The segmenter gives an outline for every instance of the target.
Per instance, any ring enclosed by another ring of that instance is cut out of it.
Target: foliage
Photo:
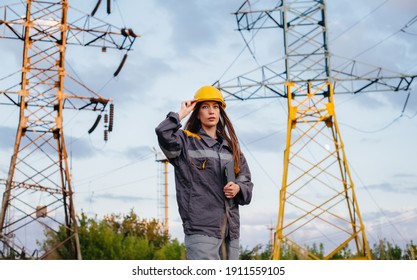
[[[406,245],[406,248],[403,255],[403,259],[408,260],[416,260],[417,258],[417,246],[413,244],[413,241],[410,241],[410,243]]]
[[[83,212],[78,218],[78,232],[82,255],[83,259],[100,260],[182,260],[186,259],[184,244],[175,239],[171,240],[169,235],[165,232],[161,223],[155,219],[148,220],[140,218],[132,209],[126,216],[113,214],[105,216],[100,221],[97,217],[89,219]],[[397,245],[391,243],[384,239],[373,245],[371,252],[372,260],[415,260],[417,255],[417,246],[411,241],[403,250]],[[251,249],[240,247],[240,260],[268,260],[272,258],[272,244],[264,245],[258,244]],[[43,249],[48,251],[64,241],[68,236],[63,226],[58,232],[50,231],[46,233],[46,240],[42,245]],[[281,260],[296,260],[306,258],[286,244],[281,246]],[[52,259],[73,259],[74,253],[69,250],[72,246],[60,247],[49,257]],[[308,252],[320,258],[324,257],[324,244],[313,244],[306,247]],[[347,245],[331,258],[334,259],[349,259],[355,257]]]
[[[380,240],[378,244],[374,244],[373,249],[371,249],[371,255],[373,260],[416,260],[417,254],[417,245],[414,245],[412,241],[406,245],[405,249],[403,250],[397,245],[392,244],[385,239],[384,240]],[[262,250],[263,246],[258,244],[253,249],[243,248],[240,249],[240,259],[245,260],[266,260],[271,259],[272,253],[272,247],[270,244]],[[283,244],[281,248],[281,260],[296,260],[306,258],[301,256],[289,246],[287,244]],[[313,243],[312,245],[306,247],[309,253],[311,253],[320,258],[323,258],[324,254],[324,243],[317,244]],[[347,245],[331,258],[334,259],[353,259],[355,256],[349,247]]]
[[[269,259],[270,253],[267,248],[264,252],[261,252],[263,246],[259,244],[252,249],[248,249],[247,246],[244,250],[243,247],[240,247],[240,259],[243,260],[256,260]]]
[[[101,220],[89,218],[82,212],[78,220],[79,225],[78,232],[81,250],[83,259],[98,260],[134,260],[171,259],[185,259],[185,247],[176,240],[170,240],[169,235],[165,232],[161,223],[154,219],[150,220],[142,219],[142,221],[132,209],[130,213],[124,216],[113,214],[106,216]],[[65,228],[60,228],[59,232],[48,231],[46,240],[43,245],[44,250],[51,249],[66,239]],[[65,247],[60,247],[51,258],[58,259],[70,259],[74,254]]]
[[[374,244],[372,251],[371,249],[372,258],[378,260],[416,260],[417,254],[417,246],[413,244],[413,241],[406,245],[405,250],[403,250],[397,245],[391,243],[385,239],[380,240],[378,244]]]

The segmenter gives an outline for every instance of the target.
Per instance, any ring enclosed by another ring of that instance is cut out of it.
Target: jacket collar
[[[211,148],[212,147],[219,143],[223,146],[229,147],[228,143],[222,137],[219,142],[218,140],[214,139],[207,134],[203,128],[200,128],[198,134],[200,136],[207,146]]]

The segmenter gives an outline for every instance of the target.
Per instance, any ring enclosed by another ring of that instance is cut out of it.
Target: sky
[[[87,132],[96,118],[95,112],[69,112],[65,119],[66,140],[70,158],[76,210],[99,218],[112,213],[124,215],[133,209],[142,219],[163,218],[163,212],[160,206],[160,163],[155,160],[159,150],[154,129],[170,111],[178,111],[181,102],[192,98],[196,90],[203,85],[230,79],[282,57],[282,31],[278,29],[266,35],[259,35],[251,42],[256,59],[250,53],[236,27],[234,13],[242,5],[242,0],[163,1],[159,0],[137,1],[119,0],[113,2],[113,13],[109,17],[101,7],[96,16],[117,26],[131,27],[140,37],[136,41],[119,76],[112,78],[124,53],[111,51],[103,53],[97,48],[69,47],[67,51],[67,66],[86,84],[102,95],[113,99],[115,106],[114,130],[106,143],[99,128],[91,134]],[[406,106],[408,92],[382,92],[336,95],[335,100],[337,116],[356,190],[356,194],[370,245],[383,238],[393,243],[402,245],[412,240],[417,241],[417,151],[415,144],[417,133],[417,95],[414,83]],[[405,74],[417,74],[417,23],[411,21],[417,14],[417,5],[414,0],[341,0],[327,2],[327,25],[329,29],[329,46],[332,59],[340,56]],[[270,227],[276,224],[285,144],[287,116],[286,100],[281,98],[264,100],[228,101],[227,113],[232,121],[251,170],[254,186],[252,203],[241,208],[241,246],[251,248],[258,244],[267,244],[270,239]],[[12,106],[0,105],[0,178],[6,178],[18,120],[18,109]],[[175,197],[173,168],[169,165],[169,230],[172,237],[184,240]],[[11,47],[11,43],[0,40],[1,58],[11,66],[0,69],[0,77],[6,76],[11,69],[20,69],[21,50]],[[96,1],[70,1],[70,5],[88,13],[93,9]],[[254,8],[261,1],[252,1]],[[262,1],[268,4],[278,1]]]

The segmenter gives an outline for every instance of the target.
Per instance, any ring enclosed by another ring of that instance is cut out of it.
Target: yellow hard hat
[[[221,103],[223,109],[227,108],[226,107],[226,104],[223,97],[221,93],[216,87],[212,86],[203,86],[196,92],[194,98],[197,102],[208,101],[216,101]]]

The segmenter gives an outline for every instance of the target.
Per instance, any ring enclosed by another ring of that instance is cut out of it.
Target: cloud
[[[385,182],[383,183],[369,185],[365,187],[369,190],[377,190],[390,193],[401,193],[405,194],[406,193],[413,194],[413,195],[417,194],[417,186],[412,186],[406,185],[400,182],[398,183],[392,183]]]
[[[196,54],[199,48],[203,48],[212,49],[224,39],[222,31],[230,31],[225,27],[226,23],[224,20],[228,13],[238,8],[231,3],[224,3],[225,1],[197,1],[187,0],[182,2],[174,1],[167,1],[161,7],[166,9],[172,28],[171,39],[176,52],[182,57]],[[216,11],[223,10],[225,13],[216,13]],[[234,22],[230,15],[230,22]]]
[[[412,240],[415,241],[415,238],[417,231],[415,226],[417,222],[417,208],[411,208],[409,209],[404,209],[392,210],[384,209],[377,212],[367,212],[363,214],[363,218],[370,245],[373,243],[377,243],[380,239],[385,238],[392,243],[396,244],[400,241],[400,246],[405,244]]]
[[[162,58],[142,56],[138,53],[129,53],[122,71],[117,77],[113,77],[114,72],[118,66],[120,59],[114,57],[112,66],[105,63],[109,58],[97,58],[94,63],[87,67],[82,62],[79,66],[77,61],[87,61],[88,59],[82,53],[73,55],[75,65],[70,73],[76,77],[85,77],[80,79],[87,86],[93,89],[105,97],[113,99],[115,103],[120,106],[124,107],[133,103],[139,103],[142,107],[152,102],[151,89],[159,82],[159,78],[168,76],[174,73],[171,66]],[[139,59],[140,63],[133,63]],[[137,44],[141,44],[138,40]]]
[[[16,128],[7,127],[3,126],[0,126],[0,136],[1,134],[0,141],[0,148],[1,150],[6,149],[13,149],[13,147],[15,139],[16,132]]]
[[[83,139],[76,139],[69,137],[71,136],[66,136],[67,150],[71,152],[72,156],[79,158],[83,158],[92,156],[93,154],[90,147],[88,142]],[[0,149],[5,150],[9,149],[12,150],[15,142],[16,128],[6,127],[4,126],[0,126]]]
[[[332,54],[331,59],[332,69],[340,69],[341,63],[337,56],[341,56],[356,61],[360,64],[366,63],[376,69],[380,66],[384,71],[389,70],[397,73],[388,73],[384,76],[399,76],[403,73],[407,73],[415,64],[417,57],[416,51],[412,51],[415,45],[415,36],[406,33],[407,29],[412,33],[417,29],[417,25],[413,24],[404,30],[407,22],[415,16],[415,9],[409,8],[415,4],[412,0],[396,1],[382,1],[378,3],[370,3],[358,10],[354,1],[344,1],[336,4],[329,1],[327,7],[327,12],[329,32],[329,47]],[[355,105],[365,109],[396,109],[400,115],[406,99],[406,92],[399,92],[379,94],[375,93],[358,94],[354,101]],[[409,100],[408,108],[416,108],[416,97]],[[370,79],[377,74],[362,73],[363,77]],[[401,16],[392,16],[392,10],[398,11]],[[403,57],[408,57],[408,62],[404,63]],[[343,5],[343,9],[339,8]]]
[[[91,196],[93,197],[88,198],[88,202],[92,202],[104,199],[107,200],[112,200],[126,202],[136,202],[148,200],[155,200],[154,198],[150,198],[138,196],[121,195],[117,195],[110,193],[104,193],[106,194],[102,194]]]
[[[151,90],[159,80],[158,78],[167,76],[174,74],[175,72],[167,62],[162,59],[154,57],[142,58],[137,58],[142,62],[139,64],[134,64],[129,62],[126,71],[121,77],[117,88],[113,92],[115,93],[114,98],[121,102],[119,103],[130,102],[133,100],[140,101],[142,105],[152,102],[153,98],[151,94]]]
[[[394,175],[395,178],[404,179],[416,179],[417,177],[417,175],[416,174],[404,173],[398,173]]]
[[[285,146],[285,142],[286,136],[283,132],[272,129],[268,131],[246,131],[240,134],[239,138],[242,139],[242,146],[251,150],[261,151],[269,153],[278,152],[282,152]]]
[[[76,159],[90,158],[91,157],[95,155],[97,153],[92,149],[91,148],[91,144],[84,138],[74,138],[70,136],[66,135],[65,137],[66,147],[68,154],[72,157]]]
[[[125,157],[132,160],[138,160],[142,159],[147,158],[151,155],[149,154],[153,154],[154,152],[151,147],[147,146],[137,146],[135,147],[130,147],[128,148],[124,151],[123,152],[124,157]]]
[[[116,128],[105,148],[96,152],[88,141],[98,135],[102,144],[102,135],[99,131],[87,138],[66,137],[67,148],[73,157],[80,158],[89,163],[79,173],[80,177],[91,177],[96,172],[101,172],[89,181],[89,189],[99,192],[106,188],[105,193],[93,197],[96,204],[104,204],[94,208],[95,213],[107,213],[110,206],[119,210],[128,205],[139,201],[141,212],[148,216],[154,215],[151,196],[157,192],[152,188],[135,188],[131,196],[117,189],[111,190],[115,185],[120,186],[121,177],[124,186],[141,181],[137,177],[156,177],[154,165],[144,160],[139,167],[135,165],[141,158],[153,159],[152,145],[157,147],[154,128],[170,110],[177,110],[185,95],[191,97],[197,85],[203,82],[212,82],[221,76],[245,45],[236,28],[235,18],[231,13],[237,10],[243,1],[184,0],[180,1],[143,1],[139,4],[128,1],[118,3],[128,26],[141,35],[136,41],[119,76],[113,79],[113,75],[124,53],[114,50],[102,53],[100,48],[69,47],[66,57],[68,64],[67,71],[103,96],[112,98],[116,105]],[[327,1],[327,15],[330,53],[354,59],[357,54],[382,41],[379,45],[355,59],[374,65],[401,72],[415,72],[417,53],[415,49],[415,36],[401,32],[386,40],[392,33],[397,31],[415,15],[415,0],[361,2],[344,0],[340,1]],[[258,100],[228,102],[228,113],[232,120],[243,149],[251,150],[246,156],[250,161],[259,156],[260,169],[254,162],[251,166],[256,181],[253,204],[242,208],[242,244],[265,244],[269,239],[268,225],[277,220],[278,186],[271,195],[271,185],[280,183],[280,166],[285,142],[287,114],[286,99],[276,99],[284,106],[266,107],[276,103],[269,100]],[[370,93],[347,96],[353,100],[346,103],[347,107],[337,106],[339,124],[346,123],[364,130],[373,130],[383,126],[401,113],[407,96],[404,92],[386,93]],[[393,197],[398,197],[401,206],[414,203],[416,191],[416,177],[406,168],[415,166],[415,152],[408,147],[409,157],[389,171],[395,174],[384,184],[373,184],[367,187],[383,198],[377,203],[389,207],[398,207]],[[273,61],[283,56],[282,30],[277,29],[257,35],[251,46],[256,53],[258,61],[254,61],[246,49],[242,55],[243,64],[234,64],[227,74],[234,77],[247,72],[258,66]],[[0,69],[0,78],[21,67],[22,44],[18,40],[2,40],[0,47],[5,65],[14,65]],[[367,181],[379,182],[387,172],[379,171],[382,165],[392,162],[391,153],[394,148],[388,144],[387,150],[378,150],[378,158],[383,157],[384,161],[378,160],[362,169]],[[398,136],[394,133],[385,137],[357,138],[361,149],[377,150],[384,143],[394,143]],[[367,220],[364,225],[371,230],[373,235],[378,235],[378,225],[384,232],[389,223],[382,224],[383,215],[379,212],[370,213],[362,211]],[[10,128],[0,127],[0,150],[13,147],[16,125]],[[404,218],[400,230],[416,237],[416,220]],[[405,113],[410,116],[416,114],[417,94],[412,92]],[[83,118],[74,127],[74,133],[87,130],[95,120]],[[409,121],[402,139],[413,139],[414,120]],[[404,211],[384,211],[394,223]],[[277,1],[251,1],[270,9]],[[397,156],[407,152],[405,145],[397,145]],[[263,172],[272,169],[273,179],[271,184]],[[379,5],[386,2],[382,7],[360,22],[360,20]],[[92,6],[85,4],[79,4],[83,10],[90,13]],[[283,72],[285,67],[273,65],[277,72]],[[183,237],[182,226],[178,222],[178,235]],[[338,67],[336,58],[332,57],[332,67]],[[88,206],[91,201],[80,203],[77,207]],[[348,137],[352,130],[341,127]],[[371,206],[372,202],[364,201],[361,206]],[[101,6],[100,17],[107,16]],[[362,153],[359,157],[364,159],[368,153]],[[247,67],[248,60],[255,66]],[[70,132],[71,127],[66,126],[65,131]],[[67,78],[65,86],[71,87]],[[377,170],[375,175],[367,170]],[[9,86],[2,83],[3,90]],[[8,117],[2,109],[1,115]],[[8,164],[9,158],[2,156]]]

